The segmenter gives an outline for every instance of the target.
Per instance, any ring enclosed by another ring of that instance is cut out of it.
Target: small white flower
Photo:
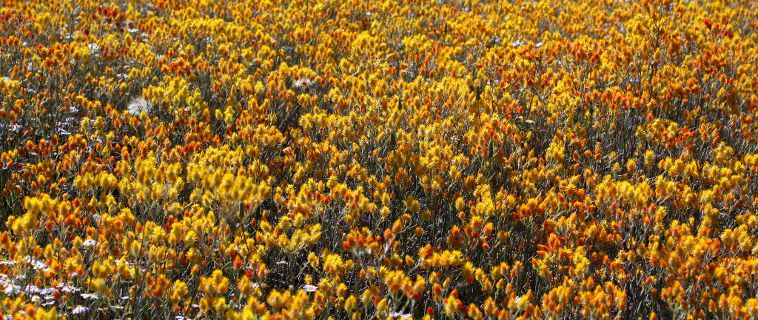
[[[75,287],[63,284],[60,284],[58,287],[62,292],[67,293],[72,293],[80,291],[80,288]]]
[[[92,300],[96,300],[100,297],[97,294],[93,293],[82,293],[81,296],[84,299]]]
[[[299,89],[304,89],[310,86],[312,83],[311,79],[307,78],[302,78],[297,80],[294,82],[294,86]]]
[[[139,115],[143,112],[149,112],[151,107],[150,103],[147,101],[142,97],[137,97],[133,99],[132,99],[127,106],[127,108],[128,112],[132,115]]]
[[[33,285],[27,285],[25,289],[26,292],[29,293],[39,293],[41,290],[37,287]]]
[[[34,270],[46,270],[47,272],[48,267],[45,263],[39,260],[37,260],[30,256],[26,256],[25,259],[26,261],[32,265]]]
[[[387,314],[389,315],[387,316],[395,318],[407,319],[412,317],[412,314],[399,312],[391,312]]]
[[[40,290],[39,293],[43,295],[50,295],[56,292],[57,290],[54,288],[44,288]]]
[[[81,314],[85,313],[89,311],[89,308],[88,308],[84,306],[79,305],[70,312],[75,315],[80,314]]]
[[[318,290],[318,287],[313,285],[307,284],[303,286],[303,290],[306,292],[314,292]]]
[[[20,286],[9,284],[3,291],[3,293],[8,296],[10,296],[18,294],[20,291]]]
[[[14,125],[9,125],[9,127],[10,131],[15,132],[13,133],[22,131],[23,127],[22,125],[16,124],[12,124]]]
[[[82,242],[82,246],[87,247],[91,247],[96,245],[96,240],[92,239],[88,239]]]

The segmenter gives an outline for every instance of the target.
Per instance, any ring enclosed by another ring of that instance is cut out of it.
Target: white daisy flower
[[[89,308],[84,306],[78,305],[78,306],[74,308],[71,312],[72,314],[76,315],[86,313],[89,311]]]
[[[128,112],[132,115],[138,116],[139,115],[143,112],[149,112],[151,108],[151,106],[149,102],[142,97],[137,97],[133,99],[132,99],[127,106],[127,108]]]
[[[306,292],[314,292],[318,290],[318,287],[313,285],[307,284],[303,286],[303,290]]]

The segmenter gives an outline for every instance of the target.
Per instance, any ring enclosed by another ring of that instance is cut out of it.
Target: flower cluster
[[[93,318],[363,319],[384,318],[617,318],[621,319],[758,318],[758,63],[758,12],[751,1],[648,0],[644,1],[451,1],[208,1],[31,1],[6,0],[0,11],[0,317],[18,319]]]

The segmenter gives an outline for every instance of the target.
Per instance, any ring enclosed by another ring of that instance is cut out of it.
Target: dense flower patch
[[[758,143],[756,117],[758,98],[758,8],[754,1],[489,1],[467,0],[413,1],[280,1],[140,0],[105,3],[83,0],[7,1],[0,8],[0,314],[15,318],[227,318],[231,319],[388,318],[758,318]]]

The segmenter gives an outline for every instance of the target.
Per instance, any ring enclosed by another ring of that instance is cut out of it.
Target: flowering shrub
[[[114,1],[8,1],[0,7],[0,194],[0,314],[16,319],[97,318],[361,319],[366,318],[734,318],[758,319],[758,128],[755,121],[758,99],[758,10],[752,1],[398,1]]]

